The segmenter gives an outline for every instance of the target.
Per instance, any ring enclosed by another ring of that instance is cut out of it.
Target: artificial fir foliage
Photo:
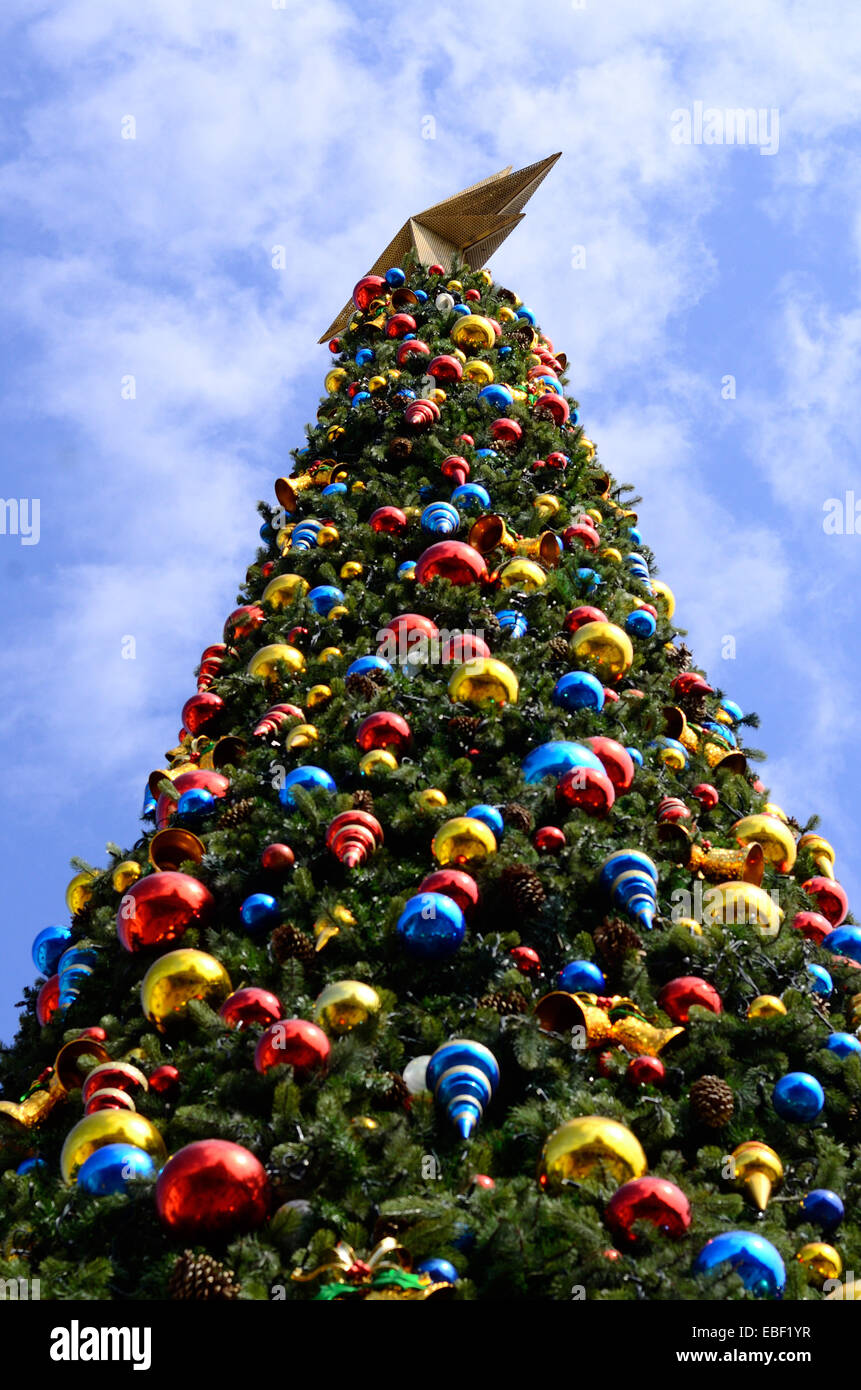
[[[823,841],[799,839],[751,767],[739,712],[719,689],[672,687],[679,674],[698,676],[625,493],[606,473],[565,392],[564,362],[513,293],[465,262],[443,271],[410,254],[335,340],[326,394],[280,500],[262,504],[262,543],[225,630],[225,642],[202,657],[199,690],[218,699],[187,712],[186,733],[154,785],[212,766],[228,783],[211,804],[160,797],[160,829],[189,831],[167,867],[148,800],[141,838],[72,892],[70,948],[90,949],[61,1006],[27,988],[18,1038],[2,1055],[2,1278],[40,1277],[42,1297],[237,1297],[425,1297],[439,1279],[422,1262],[451,1261],[456,1299],[680,1299],[750,1298],[761,1292],[725,1263],[709,1273],[696,1262],[707,1241],[728,1232],[758,1233],[783,1257],[787,1298],[822,1298],[821,1278],[803,1250],[830,1241],[848,1270],[861,1267],[858,1052],[828,1049],[829,1037],[858,1027],[856,965],[822,945],[822,919]],[[67,1168],[92,1069],[109,1060],[138,1069],[133,1114],[154,1132],[152,1171],[100,1195]],[[448,685],[464,663],[431,656],[347,674],[354,661],[377,654],[386,625],[403,613],[431,619],[441,633],[477,633],[520,686],[500,704]],[[469,875],[478,887],[462,941],[446,955],[415,953],[398,924],[427,875],[446,867]],[[499,1064],[469,1141],[423,1083],[422,1059],[465,1037]],[[602,737],[635,754],[627,787],[594,774],[604,805],[560,774],[528,780],[523,764],[536,749]],[[122,906],[158,871],[206,886],[209,895],[174,931],[177,909],[150,924],[154,939],[126,950]],[[560,1185],[546,1178],[557,1131],[586,1116],[625,1127],[635,1165],[585,1161]],[[204,953],[226,971],[158,1023],[142,1009],[141,983],[176,950]],[[690,1204],[689,1226],[635,1219],[631,1236],[614,1222],[611,1198],[637,1172],[636,1154]],[[783,915],[778,932],[704,916],[695,890],[744,881],[758,866]],[[415,575],[428,548],[447,538],[465,546],[484,515],[503,517],[505,541],[484,556],[488,578],[468,583]],[[586,606],[631,639],[631,660],[614,672],[578,650],[570,612]],[[600,879],[602,865],[619,850],[645,854],[657,870],[652,918]],[[727,1156],[753,1140],[780,1157],[783,1184],[760,1212]],[[225,1193],[206,1186],[213,1141],[253,1157],[253,1180],[229,1174],[245,1216],[218,1224]],[[823,1108],[809,1118],[788,1117],[774,1103],[775,1084],[800,1071],[823,1087]],[[483,858],[441,860],[448,822],[464,816],[485,835]],[[293,1063],[257,1065],[278,1018],[316,1027],[294,1037]],[[603,703],[564,704],[554,692],[569,671],[596,675]],[[800,1203],[814,1188],[842,1197],[845,1224],[830,1232]],[[764,818],[765,860],[738,843],[734,826],[754,814]],[[49,1071],[59,1050],[93,1028],[74,1074]],[[434,502],[456,508],[450,535],[422,528]],[[394,742],[361,746],[363,722],[379,714]],[[466,310],[490,327],[472,343],[455,344]],[[451,457],[467,462],[460,479],[487,490],[490,505],[460,492]],[[279,576],[299,576],[286,603],[263,596]],[[826,968],[835,984],[827,1007],[808,966]],[[253,674],[261,649],[283,643],[266,675]],[[781,863],[768,836],[786,832],[793,852]],[[438,357],[453,359],[452,380],[427,374]],[[290,783],[298,768],[323,769],[318,782]],[[569,989],[558,977],[572,963],[587,972]],[[678,982],[692,976],[699,992],[678,1004]],[[466,814],[500,810],[501,830]],[[488,382],[509,386],[508,396],[481,395]],[[28,1094],[39,1122],[21,1120]],[[341,840],[329,828],[346,814]]]

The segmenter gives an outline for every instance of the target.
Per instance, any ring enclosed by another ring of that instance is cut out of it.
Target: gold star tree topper
[[[515,173],[510,166],[409,218],[370,268],[368,274],[381,275],[401,262],[407,251],[412,250],[423,265],[441,264],[447,271],[458,257],[474,269],[480,269],[525,215],[522,209],[560,157],[560,151]],[[348,302],[320,339],[321,344],[345,329],[354,311],[353,302]]]

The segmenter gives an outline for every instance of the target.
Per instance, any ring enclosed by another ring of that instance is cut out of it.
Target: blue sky
[[[0,655],[3,958],[0,970],[0,1037],[10,1039],[35,933],[64,914],[70,855],[105,864],[105,841],[134,842],[144,778],[174,743],[201,649],[217,639],[257,542],[256,498],[266,496],[315,411],[329,354],[315,341],[405,217],[500,168],[564,151],[518,229],[490,262],[496,277],[518,292],[571,363],[571,389],[607,467],[642,493],[641,528],[676,596],[697,660],[744,708],[758,710],[772,798],[802,820],[815,809],[837,851],[837,874],[858,906],[861,877],[854,855],[859,711],[861,533],[825,534],[823,503],[861,489],[857,450],[861,347],[860,22],[847,5],[735,0],[707,8],[672,0],[458,6],[442,0],[425,16],[405,6],[258,0],[140,0],[128,7],[93,0],[6,0],[0,18],[3,105],[0,144],[3,498],[40,498],[40,543],[0,534],[6,636]],[[673,142],[674,112],[704,108],[778,111],[777,149]],[[272,269],[275,246],[285,247],[285,269]],[[135,637],[135,660],[121,657],[126,637]],[[735,377],[735,399],[721,394],[725,376]]]

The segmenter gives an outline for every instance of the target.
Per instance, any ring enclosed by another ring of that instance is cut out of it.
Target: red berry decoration
[[[293,851],[288,845],[280,843],[274,843],[266,847],[261,857],[261,865],[267,872],[283,873],[292,868],[295,862],[295,856]]]
[[[715,808],[719,802],[719,793],[713,785],[706,783],[700,783],[693,788],[692,794],[700,803],[703,809],[710,810]]]
[[[443,868],[431,872],[420,882],[418,893],[439,893],[451,898],[459,906],[466,916],[470,916],[479,903],[479,891],[476,882],[469,874],[457,869]]]
[[[41,1026],[46,1026],[59,1008],[59,974],[54,974],[41,987],[37,995],[36,1008],[37,1019]]]
[[[299,1019],[290,1019],[273,1023],[260,1038],[255,1051],[254,1064],[257,1071],[262,1074],[279,1065],[291,1065],[300,1076],[325,1065],[330,1051],[330,1042],[323,1030],[311,1022]]]
[[[179,1150],[165,1165],[156,1183],[156,1205],[160,1220],[173,1236],[197,1241],[234,1235],[256,1229],[266,1220],[269,1209],[269,1184],[263,1165],[249,1150],[233,1142],[217,1139],[207,1139],[192,1143]]]
[[[377,749],[390,749],[395,752],[403,752],[409,744],[411,736],[409,726],[403,716],[390,711],[378,711],[364,718],[357,729],[356,743],[365,752]]]
[[[496,1185],[494,1180],[490,1176],[483,1174],[476,1174],[471,1178],[472,1185],[483,1190],[494,1190]]]
[[[533,844],[536,850],[541,853],[559,853],[565,846],[567,842],[564,833],[560,828],[553,826],[545,826],[540,828],[534,833]]]
[[[537,952],[532,948],[525,946],[518,946],[511,949],[509,953],[516,967],[522,974],[527,975],[537,974],[541,969],[541,961]]]
[[[615,1238],[627,1246],[635,1241],[634,1224],[639,1221],[647,1221],[665,1234],[678,1238],[686,1234],[691,1222],[690,1204],[684,1192],[670,1181],[657,1177],[647,1176],[624,1183],[614,1194],[605,1208],[605,1219]]]
[[[252,1024],[260,1024],[267,1026],[281,1019],[282,1009],[280,1002],[273,993],[258,987],[246,987],[235,991],[228,996],[219,1009],[219,1015],[230,1027],[239,1030]]]
[[[124,892],[116,917],[117,936],[125,949],[131,952],[175,941],[192,925],[204,926],[211,921],[215,910],[215,901],[206,885],[187,874],[172,870],[154,873],[140,879]]]
[[[178,1091],[180,1082],[180,1074],[177,1068],[169,1064],[163,1064],[154,1070],[149,1076],[149,1090],[164,1098],[169,1098]]]
[[[805,938],[819,945],[833,929],[832,924],[820,913],[812,911],[801,911],[796,914],[792,922],[792,927],[802,932]]]
[[[220,716],[224,709],[224,703],[220,696],[210,691],[202,691],[186,700],[182,710],[182,723],[192,736],[196,736]]]
[[[642,1055],[632,1059],[628,1066],[626,1074],[627,1080],[636,1085],[661,1085],[665,1079],[666,1073],[664,1064],[658,1057]]]
[[[823,876],[816,876],[805,882],[802,886],[804,892],[814,898],[818,911],[835,927],[842,923],[848,912],[849,907],[847,893],[837,881]]]
[[[721,999],[716,989],[704,979],[694,976],[683,976],[672,980],[662,988],[658,996],[659,1007],[677,1024],[688,1024],[690,1007],[698,1006],[719,1015],[722,1010]]]

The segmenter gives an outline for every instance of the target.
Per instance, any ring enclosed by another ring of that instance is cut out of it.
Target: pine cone
[[[505,824],[527,833],[531,830],[533,823],[533,818],[529,810],[520,803],[512,802],[502,806],[502,814]]]
[[[688,671],[692,669],[692,659],[693,655],[690,649],[682,642],[667,653],[669,659],[677,668],[680,673]]]
[[[354,808],[370,814],[374,813],[374,800],[372,794],[369,790],[360,789],[353,792],[352,803]]]
[[[385,1075],[389,1085],[387,1090],[377,1099],[378,1107],[394,1109],[402,1108],[409,1099],[411,1093],[406,1083],[400,1075],[394,1072],[390,1072]]]
[[[388,446],[387,452],[390,459],[398,460],[402,460],[406,458],[411,454],[413,445],[411,440],[407,438],[399,436],[393,437]]]
[[[527,914],[540,908],[546,899],[546,893],[540,878],[528,864],[516,863],[505,868],[500,877],[500,885],[504,894],[511,898],[520,913]]]
[[[347,677],[345,684],[345,688],[348,694],[364,699],[371,699],[380,693],[378,685],[370,676],[362,673],[355,673]]]
[[[477,716],[459,715],[448,720],[447,727],[455,743],[465,749],[472,746],[481,721]]]
[[[498,991],[490,991],[476,1000],[477,1006],[491,1009],[502,1015],[526,1014],[528,1007],[528,1002],[525,996],[519,990],[513,989],[505,993]]]
[[[272,954],[278,963],[282,964],[294,958],[302,963],[307,963],[314,959],[316,953],[314,941],[291,923],[284,923],[273,931],[270,938],[270,943]]]
[[[683,712],[688,720],[695,723],[701,723],[708,715],[707,697],[701,693],[692,692],[691,694],[678,696],[678,706]]]
[[[548,642],[547,647],[550,658],[557,661],[566,660],[571,656],[568,639],[561,635],[557,635]]]
[[[689,1091],[689,1099],[696,1117],[703,1123],[712,1128],[720,1128],[729,1122],[734,1112],[734,1096],[731,1088],[722,1078],[707,1074],[694,1082]]]
[[[186,1250],[175,1259],[168,1285],[168,1294],[171,1299],[184,1300],[236,1300],[241,1289],[232,1271],[208,1254],[195,1254],[190,1250]]]
[[[254,798],[243,798],[223,811],[217,823],[217,828],[222,829],[236,827],[245,821],[252,813],[256,804]]]
[[[604,920],[594,931],[593,939],[603,965],[611,971],[618,970],[628,954],[643,948],[643,942],[635,930],[627,922],[613,918]]]

